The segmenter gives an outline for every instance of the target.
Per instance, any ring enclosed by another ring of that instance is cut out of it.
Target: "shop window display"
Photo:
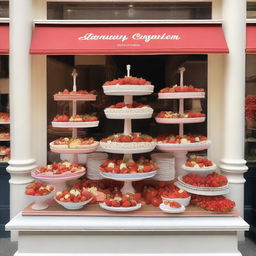
[[[32,171],[32,177],[51,186],[45,188],[40,182],[28,186],[26,194],[33,197],[35,202],[32,206],[33,214],[48,207],[44,202],[53,191],[57,192],[54,198],[57,204],[49,206],[48,213],[61,214],[63,207],[70,210],[80,210],[83,215],[103,215],[107,212],[136,212],[140,216],[161,216],[161,211],[172,214],[179,214],[183,212],[187,215],[197,212],[198,216],[207,216],[213,212],[228,214],[232,216],[235,203],[224,197],[229,191],[227,178],[216,172],[216,166],[205,155],[210,143],[207,139],[205,120],[207,113],[206,93],[207,89],[207,57],[203,55],[157,55],[153,56],[102,56],[96,60],[94,56],[83,56],[82,60],[77,56],[48,57],[48,139],[49,145],[48,164]],[[36,190],[37,186],[45,190],[46,194],[41,194]],[[187,160],[187,153],[194,152]],[[58,76],[67,81],[57,80]],[[204,157],[194,155],[203,153]]]

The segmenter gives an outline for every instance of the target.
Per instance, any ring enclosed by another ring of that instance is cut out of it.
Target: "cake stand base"
[[[173,154],[175,158],[175,165],[176,173],[176,177],[182,175],[186,174],[187,173],[183,170],[182,165],[186,162],[187,156],[186,158],[187,152],[188,151],[175,151],[177,152],[173,152]]]
[[[131,193],[135,193],[135,189],[133,188],[132,181],[126,181],[125,180],[124,185],[121,190],[122,194]]]

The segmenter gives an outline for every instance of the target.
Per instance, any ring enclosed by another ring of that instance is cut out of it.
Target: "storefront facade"
[[[7,169],[11,176],[10,183],[10,200],[11,218],[15,217],[7,226],[8,230],[13,231],[13,239],[19,239],[20,248],[16,255],[26,255],[30,252],[34,255],[55,254],[66,256],[76,252],[80,255],[109,255],[117,252],[121,254],[152,255],[173,253],[177,255],[195,255],[201,253],[205,255],[241,255],[237,250],[237,232],[248,230],[247,224],[239,217],[173,217],[169,218],[153,217],[141,218],[133,216],[127,217],[64,217],[48,216],[34,217],[17,215],[29,202],[24,193],[25,186],[33,181],[30,171],[37,167],[46,164],[47,159],[47,101],[47,56],[42,54],[50,54],[43,51],[38,54],[31,45],[31,41],[35,40],[33,33],[36,27],[54,25],[58,27],[69,26],[86,26],[90,25],[132,27],[136,24],[160,26],[203,26],[221,24],[225,37],[228,49],[228,53],[206,51],[207,57],[207,136],[212,143],[208,151],[208,158],[219,164],[220,169],[227,176],[231,190],[228,197],[236,202],[236,207],[242,218],[244,210],[244,179],[243,174],[248,170],[244,158],[244,124],[245,66],[246,2],[229,0],[221,1],[193,1],[211,3],[211,18],[204,20],[145,19],[135,20],[47,20],[47,1],[41,0],[12,0],[10,4],[10,102],[11,128],[11,159]],[[181,241],[188,244],[188,248],[181,248]],[[65,245],[65,241],[72,241],[73,247]],[[114,243],[120,244],[120,248],[112,248]],[[64,55],[73,54],[67,51],[60,53]],[[101,248],[97,248],[96,243],[105,245]],[[216,248],[216,244],[221,244],[222,248]],[[145,3],[154,1],[139,1]],[[43,240],[43,246],[38,242]],[[130,243],[135,244],[131,249]],[[19,235],[14,232],[19,230]],[[86,240],[88,245],[83,245]]]

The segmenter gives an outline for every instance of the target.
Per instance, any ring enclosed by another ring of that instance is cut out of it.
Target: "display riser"
[[[67,233],[61,232],[20,232],[19,237],[19,250],[14,256],[26,256],[30,255],[37,256],[70,256],[77,255],[86,256],[111,256],[115,255],[126,256],[158,256],[156,255],[189,256],[202,255],[207,256],[242,256],[237,249],[237,239],[236,232],[148,232],[71,232]]]
[[[19,214],[6,225],[7,231],[19,231],[18,248],[17,256],[93,256],[111,256],[115,255],[126,256],[157,256],[161,255],[192,256],[242,256],[237,247],[238,239],[237,232],[242,232],[248,229],[248,224],[240,217],[164,217],[109,217],[105,216],[99,217],[87,216],[89,217],[67,216],[60,218],[57,216],[23,216]]]

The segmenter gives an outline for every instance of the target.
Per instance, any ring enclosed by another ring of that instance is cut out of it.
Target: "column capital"
[[[22,175],[30,173],[30,171],[36,168],[37,167],[35,159],[34,159],[30,158],[32,159],[16,160],[13,159],[8,162],[9,164],[9,166],[5,169],[11,174],[15,174]]]
[[[221,159],[219,166],[221,169],[223,171],[227,173],[241,174],[245,173],[248,169],[248,167],[246,165],[246,161],[243,159],[232,159],[225,158]]]

